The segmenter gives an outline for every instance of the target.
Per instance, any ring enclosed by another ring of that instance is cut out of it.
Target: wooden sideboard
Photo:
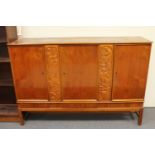
[[[136,112],[138,116],[138,124],[142,125],[143,104],[144,100],[148,69],[151,47],[151,42],[143,38],[139,37],[84,37],[80,38],[56,38],[24,39],[17,40],[9,44],[9,53],[11,61],[13,76],[18,107],[20,115],[21,124],[24,124],[23,112]]]

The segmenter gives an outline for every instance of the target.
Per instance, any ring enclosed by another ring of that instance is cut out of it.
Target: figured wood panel
[[[82,100],[97,99],[97,46],[91,45],[63,45],[59,46],[61,66],[61,76],[63,99],[66,100]]]
[[[114,71],[113,88],[113,92],[112,96],[113,100],[122,100],[126,101],[130,100],[137,101],[141,101],[144,99],[146,84],[148,68],[149,63],[150,51],[150,45],[118,45],[115,47],[114,54]]]
[[[108,45],[104,44],[106,45],[99,45],[98,50],[98,100],[100,101],[107,100],[111,100],[112,92],[112,84],[113,68],[113,45]]]
[[[16,94],[18,101],[19,99],[28,100],[36,100],[34,99],[48,100],[48,92],[46,75],[45,70],[45,66],[44,47],[42,46],[15,46],[9,48],[9,51],[11,62],[13,72],[13,76],[15,85]]]
[[[58,46],[56,45],[47,45],[49,46],[45,46],[46,65],[47,73],[47,77],[49,93],[49,99],[52,101],[60,101],[61,99],[61,92],[60,79],[60,75],[59,54]]]

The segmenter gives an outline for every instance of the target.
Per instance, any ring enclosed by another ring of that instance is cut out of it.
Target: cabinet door
[[[114,51],[114,70],[113,87],[113,91],[112,96],[113,100],[118,101],[143,101],[145,93],[146,82],[147,76],[148,68],[150,53],[150,45],[116,45]]]
[[[48,100],[48,92],[46,80],[45,69],[44,51],[44,47],[40,46],[13,46],[9,48],[9,53],[10,55],[14,81],[17,98],[19,100]]]
[[[97,98],[97,67],[98,69],[97,62],[97,46],[95,45],[61,45],[59,48],[60,54],[61,74],[62,94],[63,100],[96,100]]]

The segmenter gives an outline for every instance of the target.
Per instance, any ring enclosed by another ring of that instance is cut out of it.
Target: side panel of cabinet
[[[143,101],[145,93],[145,91],[147,76],[149,62],[150,52],[150,45],[116,45],[114,49],[114,69],[113,86],[112,97],[113,101],[119,101],[123,100],[128,101]]]
[[[45,70],[45,64],[44,47],[42,46],[13,46],[9,48],[9,52],[11,61],[12,68],[14,81],[17,99],[20,100],[48,100],[48,92],[46,75]]]

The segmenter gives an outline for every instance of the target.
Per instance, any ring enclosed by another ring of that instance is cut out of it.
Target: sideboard
[[[24,124],[23,112],[73,112],[89,112],[93,113],[98,112],[100,113],[105,112],[133,112],[137,114],[138,118],[138,124],[141,125],[142,123],[143,107],[149,62],[151,47],[151,41],[145,39],[140,37],[75,37],[73,38],[25,38],[17,40],[9,44],[9,55],[10,57],[16,96],[20,119],[21,124]]]

